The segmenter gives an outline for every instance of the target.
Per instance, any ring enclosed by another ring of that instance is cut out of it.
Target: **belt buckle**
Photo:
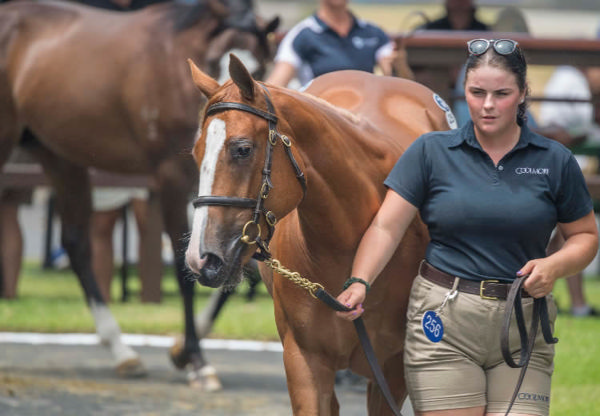
[[[484,280],[480,282],[480,296],[482,299],[493,300],[499,300],[499,298],[494,296],[485,296],[483,292],[484,292],[484,284],[486,283],[490,283],[494,282],[498,284],[499,280]]]

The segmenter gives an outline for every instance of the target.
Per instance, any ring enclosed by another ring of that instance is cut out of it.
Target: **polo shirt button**
[[[499,171],[503,171],[503,169],[504,169],[502,165],[499,165],[498,168]]]

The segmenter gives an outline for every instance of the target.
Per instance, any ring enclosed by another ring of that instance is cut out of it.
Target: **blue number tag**
[[[428,339],[434,343],[438,342],[442,339],[444,330],[443,325],[441,319],[436,312],[430,310],[425,313],[422,320],[422,324],[423,330]]]

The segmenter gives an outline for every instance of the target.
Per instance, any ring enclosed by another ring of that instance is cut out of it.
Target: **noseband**
[[[260,84],[264,91],[264,96],[268,111],[264,111],[242,103],[230,102],[221,102],[210,105],[206,112],[207,116],[226,110],[236,110],[248,112],[268,121],[269,129],[265,159],[262,174],[262,183],[256,199],[242,197],[222,196],[200,196],[191,201],[195,208],[206,206],[225,206],[250,209],[254,209],[253,218],[244,225],[240,240],[248,245],[257,244],[261,252],[255,254],[261,260],[269,257],[268,246],[273,234],[277,219],[274,213],[263,206],[273,186],[271,179],[271,170],[273,150],[279,138],[283,144],[285,151],[295,172],[303,191],[303,198],[306,192],[306,179],[291,150],[291,140],[285,135],[280,134],[277,130],[278,119],[275,113],[269,92],[264,85]],[[264,216],[268,229],[268,235],[265,241],[261,240],[261,228],[259,223],[261,215]],[[256,236],[251,238],[249,233],[253,230]]]

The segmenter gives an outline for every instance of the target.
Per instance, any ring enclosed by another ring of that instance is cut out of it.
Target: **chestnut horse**
[[[68,2],[22,1],[0,5],[0,168],[19,141],[38,159],[54,186],[62,225],[62,241],[93,315],[100,340],[111,349],[121,375],[137,375],[145,371],[137,353],[121,341],[119,326],[106,305],[95,282],[90,263],[89,225],[91,209],[90,185],[87,167],[94,167],[115,172],[153,175],[157,184],[166,229],[175,251],[176,274],[183,300],[185,319],[185,339],[181,348],[170,352],[174,363],[179,368],[188,367],[191,384],[209,390],[220,389],[218,379],[202,355],[194,326],[193,303],[194,282],[190,280],[184,262],[185,238],[188,234],[187,205],[197,179],[190,154],[204,97],[199,96],[188,74],[187,58],[192,57],[214,76],[219,77],[219,61],[226,51],[240,49],[250,52],[256,61],[257,76],[261,75],[270,56],[267,34],[277,28],[278,18],[265,26],[257,22],[250,0],[200,0],[196,5],[189,5],[173,2],[157,4],[135,12],[111,12]]]
[[[236,285],[239,281],[240,267],[254,255],[277,258],[283,267],[268,261],[281,276],[262,263],[261,274],[273,298],[276,323],[283,346],[288,387],[294,415],[339,415],[339,405],[334,392],[335,371],[346,368],[371,379],[372,374],[351,324],[336,317],[333,310],[310,296],[316,283],[336,295],[351,272],[352,261],[360,239],[387,193],[383,181],[405,148],[420,135],[429,131],[447,129],[453,122],[452,114],[442,100],[426,87],[411,81],[377,76],[360,71],[341,71],[317,77],[304,93],[256,82],[240,61],[233,59],[229,62],[231,79],[222,86],[190,62],[194,83],[209,100],[193,153],[200,171],[199,197],[194,201],[195,213],[186,259],[201,284],[212,287]],[[406,311],[410,287],[429,238],[425,226],[417,219],[410,227],[393,258],[374,284],[366,301],[364,319],[376,354],[395,399],[401,404],[405,397],[402,354]],[[370,380],[368,390],[369,415],[391,415],[378,387]],[[304,290],[302,278],[311,281],[309,294]]]

